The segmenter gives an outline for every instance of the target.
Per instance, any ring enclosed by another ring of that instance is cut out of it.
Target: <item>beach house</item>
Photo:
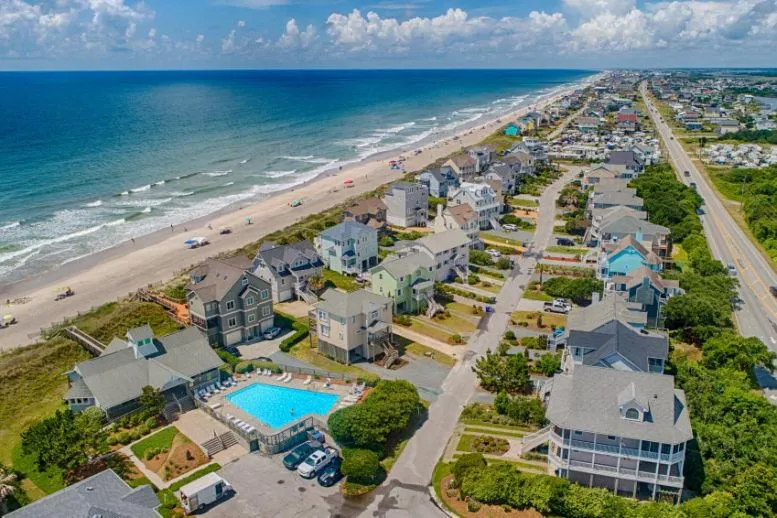
[[[606,166],[625,166],[625,171],[622,177],[631,178],[638,176],[644,170],[644,162],[640,155],[631,150],[620,150],[611,152],[606,162]]]
[[[587,230],[585,241],[590,246],[613,244],[628,236],[632,236],[663,259],[667,257],[670,245],[670,230],[666,227],[649,222],[634,215],[634,210],[623,206],[617,206],[609,208],[609,212],[606,216],[599,218],[592,218],[591,225]]]
[[[419,177],[419,181],[427,187],[430,196],[443,198],[447,198],[450,191],[458,185],[458,179],[452,168],[447,166],[436,168],[431,168],[423,172]]]
[[[329,288],[321,297],[309,314],[310,328],[316,336],[320,353],[339,362],[348,364],[364,360],[372,360],[380,354],[392,355],[396,353],[392,343],[392,302],[389,298],[362,289],[349,293]]]
[[[478,224],[481,230],[498,227],[497,219],[503,206],[502,200],[497,196],[492,187],[486,184],[479,184],[464,182],[455,190],[450,195],[449,207],[463,204],[467,204],[478,214]]]
[[[204,332],[209,342],[220,346],[231,345],[260,338],[264,331],[274,326],[272,291],[270,283],[259,277],[251,271],[253,264],[248,258],[242,256],[226,260],[210,259],[192,271],[190,277],[191,281],[187,288],[187,300],[192,324]]]
[[[470,240],[470,246],[477,247],[481,245],[479,235],[480,229],[478,215],[468,203],[464,203],[459,205],[444,207],[438,203],[436,216],[434,222],[434,229],[435,233],[439,233],[457,229],[463,231]]]
[[[599,254],[598,259],[597,278],[606,279],[617,276],[625,276],[637,269],[644,266],[653,271],[658,272],[663,271],[663,262],[660,257],[640,243],[636,237],[629,235],[616,243],[605,245]]]
[[[423,311],[433,302],[435,274],[435,260],[427,254],[419,251],[400,256],[388,256],[377,266],[370,270],[371,292],[380,295],[390,297],[393,301],[393,314],[410,313],[417,313]]]
[[[398,182],[391,185],[382,199],[387,208],[386,217],[388,224],[402,228],[426,226],[428,219],[428,199],[429,195],[427,187],[420,183]]]
[[[363,273],[378,263],[378,233],[375,229],[356,221],[343,221],[343,222],[321,232],[314,240],[314,245],[324,264],[330,269],[338,273],[353,275]]]
[[[356,221],[360,223],[379,230],[385,228],[387,221],[387,206],[383,201],[377,198],[366,198],[349,204],[343,211],[343,217],[344,221]]]
[[[444,166],[450,167],[456,176],[458,182],[468,182],[473,180],[476,174],[476,161],[470,156],[466,154],[456,154],[444,163]]]
[[[649,325],[658,326],[662,320],[664,306],[671,297],[683,294],[684,290],[680,288],[678,280],[664,279],[657,273],[649,268],[642,266],[623,276],[614,276],[606,283],[605,290],[625,296],[631,302],[640,304],[647,315]]]
[[[568,315],[567,324],[567,330],[593,331],[614,320],[620,321],[636,329],[643,329],[647,323],[647,316],[640,303],[630,302],[625,295],[609,291],[605,291],[601,299],[598,293],[594,294],[593,300],[590,305],[573,308]]]
[[[419,252],[425,254],[433,260],[434,276],[434,281],[448,281],[457,276],[464,278],[468,275],[469,254],[471,242],[465,231],[454,229],[443,232],[431,234],[425,236],[396,251],[396,256],[401,257]]]
[[[129,486],[113,469],[107,469],[75,483],[5,515],[8,518],[156,518],[163,516],[157,512],[160,502],[152,486],[148,483],[135,487]]]
[[[481,173],[487,170],[490,165],[494,162],[496,155],[496,150],[493,146],[487,145],[482,145],[466,149],[467,154],[475,161],[475,173]]]
[[[312,243],[308,240],[282,246],[272,242],[263,243],[258,251],[253,263],[253,271],[256,276],[270,284],[273,303],[302,298],[308,294],[308,279],[313,276],[320,275],[324,265]]]
[[[548,463],[551,473],[584,486],[605,488],[618,495],[647,499],[667,498],[679,501],[684,485],[684,465],[686,445],[693,437],[684,391],[674,388],[674,378],[668,375],[610,369],[581,365],[572,371],[554,375],[547,406],[546,417],[550,423],[547,434],[549,441]]]
[[[493,163],[485,173],[484,178],[487,180],[495,180],[501,183],[503,194],[513,194],[518,186],[518,174],[508,165],[497,162],[498,163]]]
[[[77,364],[67,374],[70,388],[63,397],[69,408],[75,412],[91,407],[97,407],[103,410],[109,419],[113,420],[138,409],[143,387],[148,386],[159,390],[167,402],[166,411],[174,413],[194,408],[192,394],[198,389],[219,381],[219,367],[224,363],[213,350],[202,332],[194,326],[162,336],[156,337],[149,325],[128,330],[125,339],[114,338],[100,356]]]

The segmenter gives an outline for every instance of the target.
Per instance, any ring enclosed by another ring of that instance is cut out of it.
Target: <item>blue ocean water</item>
[[[573,70],[461,70],[363,71],[199,71],[0,73],[0,283],[16,280],[167,226],[203,216],[242,200],[256,199],[313,178],[324,171],[447,132],[529,102],[549,90],[582,80],[594,72]]]

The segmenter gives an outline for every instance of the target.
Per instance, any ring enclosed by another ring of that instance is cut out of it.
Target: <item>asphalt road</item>
[[[360,515],[378,517],[429,517],[446,516],[431,501],[428,489],[434,467],[442,455],[446,442],[453,432],[462,408],[475,394],[477,379],[471,368],[477,358],[489,348],[495,349],[506,329],[512,312],[522,296],[523,288],[528,284],[541,251],[551,240],[555,215],[555,200],[562,187],[575,178],[580,168],[572,168],[569,172],[546,189],[540,199],[540,210],[534,241],[529,253],[521,257],[513,273],[505,283],[497,298],[493,313],[488,313],[481,321],[478,331],[471,336],[462,360],[451,371],[443,383],[442,392],[429,408],[428,419],[409,441],[404,451],[392,469],[386,482],[375,491],[373,499]]]
[[[777,352],[777,301],[770,293],[768,287],[777,285],[777,276],[760,252],[729,214],[706,179],[698,170],[680,143],[675,139],[669,126],[661,120],[661,116],[646,95],[646,85],[642,83],[640,90],[647,106],[649,114],[667,148],[669,156],[681,181],[686,184],[695,183],[697,191],[704,200],[704,213],[701,220],[714,257],[726,264],[735,265],[740,283],[738,291],[740,302],[735,309],[735,317],[742,335],[758,337],[772,350]],[[763,379],[761,385],[766,385],[768,380]],[[688,178],[684,174],[685,170],[689,172]]]

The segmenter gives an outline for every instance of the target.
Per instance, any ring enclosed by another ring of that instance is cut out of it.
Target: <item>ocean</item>
[[[595,72],[575,70],[426,70],[318,71],[197,71],[0,73],[0,282],[12,282],[156,230],[208,215],[235,203],[253,201],[316,177],[328,170],[443,134],[523,105],[552,90],[583,80]]]

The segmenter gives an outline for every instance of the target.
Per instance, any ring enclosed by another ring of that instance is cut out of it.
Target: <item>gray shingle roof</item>
[[[599,225],[602,233],[613,234],[635,234],[640,233],[646,237],[651,237],[662,235],[668,235],[670,232],[668,228],[660,225],[654,224],[631,215],[616,214],[603,219]]]
[[[133,490],[113,471],[108,469],[74,484],[5,516],[16,518],[93,518],[97,516],[104,518],[157,518],[161,515],[154,510],[160,505],[151,487],[147,485]]]
[[[63,397],[64,400],[79,398],[90,398],[94,396],[82,379],[76,379],[71,385],[69,389]]]
[[[392,276],[397,277],[411,275],[420,268],[425,269],[428,273],[428,268],[434,266],[434,262],[428,255],[421,253],[413,253],[400,257],[388,257],[381,263],[373,269],[373,271],[383,268],[389,272]],[[429,273],[430,277],[433,274]]]
[[[624,323],[647,324],[647,314],[643,312],[641,304],[629,302],[624,295],[608,295],[601,300],[586,307],[575,308],[570,312],[567,324],[568,328],[583,331],[592,331],[614,320],[619,320]]]
[[[372,307],[392,304],[389,298],[369,292],[363,289],[348,293],[334,289],[329,289],[321,295],[322,300],[315,304],[317,309],[326,311],[334,315],[345,317],[355,316],[370,311]]]
[[[140,396],[143,387],[147,385],[164,390],[179,380],[186,381],[196,375],[218,367],[223,363],[210,346],[204,336],[197,328],[190,327],[156,339],[160,353],[150,358],[136,358],[133,348],[129,347],[76,364],[76,369],[87,388],[97,400],[102,408],[107,409]]]
[[[470,240],[466,233],[459,229],[452,229],[444,232],[429,234],[415,241],[416,244],[422,246],[434,254],[435,254],[469,244]]]
[[[299,268],[311,267],[319,267],[324,266],[311,241],[306,240],[295,243],[284,245],[278,245],[274,243],[265,243],[257,253],[254,265],[257,266],[260,261],[269,267],[278,275],[287,274],[296,260],[304,264]]]
[[[230,263],[226,261],[214,259],[210,259],[192,272],[192,278],[201,279],[199,282],[189,284],[188,289],[196,293],[199,298],[204,302],[221,300],[238,281],[245,275],[253,275],[246,272],[245,268]],[[249,260],[247,265],[250,269],[251,263]],[[246,257],[242,262],[248,261]]]
[[[620,205],[638,207],[643,207],[643,202],[642,198],[638,197],[631,193],[626,191],[613,191],[609,192],[595,192],[593,196],[593,204]]]
[[[649,368],[648,358],[653,358],[665,360],[668,353],[668,340],[663,336],[641,333],[630,326],[616,320],[614,320],[592,331],[571,330],[567,342],[568,347],[578,347],[591,350],[582,357],[585,365],[609,367],[607,358],[614,354],[620,355],[642,372],[648,372]]]
[[[625,165],[628,167],[641,167],[642,163],[641,159],[637,155],[634,151],[613,151],[610,155],[607,162],[608,165]]]
[[[693,438],[684,392],[674,388],[673,376],[604,369],[579,364],[569,373],[555,375],[545,416],[554,424],[563,428],[673,444],[685,442]],[[618,397],[633,383],[639,398],[647,401],[648,419],[641,422],[621,418]]]
[[[321,232],[320,237],[327,240],[334,241],[345,241],[351,239],[357,239],[364,235],[376,234],[376,230],[368,226],[352,220],[347,220]]]

